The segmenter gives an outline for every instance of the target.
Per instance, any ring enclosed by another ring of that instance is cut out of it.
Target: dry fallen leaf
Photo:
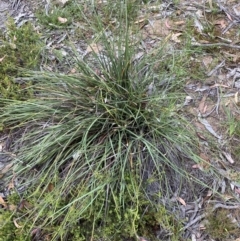
[[[54,188],[54,184],[50,183],[49,182],[47,189],[48,192],[52,192]]]
[[[225,104],[226,108],[230,103],[230,100],[227,100]]]
[[[63,6],[70,0],[59,0],[56,2],[62,6]]]
[[[68,21],[67,18],[58,17],[58,21],[61,23],[66,23]]]
[[[0,63],[3,61],[6,56],[5,54],[1,59],[0,57]]]
[[[13,165],[13,163],[11,163],[7,165],[1,170],[1,174],[6,174]]]
[[[222,151],[223,156],[224,155],[228,162],[230,162],[232,165],[234,162],[234,161],[231,156],[231,154],[226,152]]]
[[[185,101],[183,105],[185,106],[190,104],[192,102],[193,98],[190,96],[186,96],[185,99]]]
[[[165,24],[165,25],[167,28],[171,28],[171,26],[169,24],[168,19],[166,19]]]
[[[206,109],[205,107],[206,107],[205,101],[206,101],[208,94],[205,94],[202,98],[199,104],[199,107],[198,108],[201,114],[205,113]]]
[[[186,206],[186,202],[180,197],[175,198],[184,206]]]
[[[208,190],[206,197],[207,195],[207,197],[211,197],[213,193],[212,190]]]
[[[102,46],[97,44],[98,43],[93,43],[89,45],[86,50],[85,55],[91,52],[98,53],[102,50]]]
[[[22,226],[21,226],[17,223],[16,219],[13,219],[14,224],[16,228],[22,228]]]
[[[134,56],[132,61],[134,61],[139,60],[143,55],[144,57],[144,52],[142,51],[143,52],[139,52]]]
[[[208,0],[210,8],[211,9],[213,9],[213,5],[212,0]]]
[[[196,132],[197,136],[201,139],[206,141],[206,139],[200,132]]]
[[[23,199],[19,204],[18,207],[19,210],[28,209],[32,208],[32,205],[27,201]]]
[[[3,198],[0,196],[0,205],[2,205],[5,209],[7,206],[7,205]]]
[[[174,25],[178,25],[177,26],[185,24],[185,21],[181,20],[181,21],[174,22]]]
[[[76,73],[76,69],[74,68],[73,67],[70,71],[71,75],[72,74]]]
[[[205,154],[204,153],[200,153],[200,158],[203,160],[200,164],[204,170],[208,169],[210,166],[210,161],[209,157]]]
[[[211,62],[212,64],[213,58],[213,57],[209,55],[208,56],[204,56],[202,60],[202,61],[204,65],[207,69],[208,71],[210,67]]]
[[[5,147],[5,143],[4,142],[0,142],[0,152],[2,152],[4,147]]]
[[[200,163],[192,165],[193,170],[194,169],[198,169],[202,171],[208,169],[210,166],[210,161],[208,157],[203,153],[200,153],[200,156],[203,161],[200,162]]]
[[[235,193],[240,194],[240,188],[236,188],[234,189]]]
[[[160,20],[156,20],[147,25],[146,28],[147,33],[152,37],[165,37],[169,35],[171,30],[169,29],[172,24],[168,18],[166,21],[159,19]]]
[[[202,223],[200,224],[199,225],[199,230],[205,230],[206,228],[204,224]]]
[[[220,84],[215,84],[209,87],[210,89],[213,88],[218,87],[231,88],[229,86]]]
[[[16,207],[18,206],[12,204],[8,205],[8,210],[13,211],[14,211],[18,208]]]
[[[227,194],[224,194],[220,196],[223,197],[224,201],[228,201],[234,198],[233,196]]]
[[[225,19],[219,19],[215,21],[214,22],[215,25],[220,25],[221,30],[222,29],[225,29],[227,26],[227,21],[226,23]]]
[[[173,41],[177,43],[180,43],[181,41],[178,37],[182,35],[182,33],[175,33],[177,34],[172,34],[171,39]]]
[[[226,12],[225,13],[231,22],[232,21],[234,20],[232,18],[231,15]]]
[[[236,92],[234,96],[235,103],[238,104],[239,103],[238,92]]]
[[[219,139],[222,139],[222,137],[215,132],[210,124],[206,119],[202,118],[201,117],[199,114],[198,118],[199,122],[204,125],[207,130],[214,136]]]
[[[15,184],[14,186],[14,184],[15,174],[14,177],[13,177],[8,185],[8,190],[14,189]]]
[[[11,49],[16,49],[17,48],[16,45],[17,44],[11,43],[9,45]]]
[[[147,18],[142,18],[134,22],[135,24],[144,23],[142,22],[147,22],[146,19]]]
[[[203,153],[200,153],[200,158],[207,162],[209,162],[210,161],[207,155]]]
[[[202,168],[200,164],[196,164],[192,165],[192,168],[195,169],[200,169],[201,171]]]

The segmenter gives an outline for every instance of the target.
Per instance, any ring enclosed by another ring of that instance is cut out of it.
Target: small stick
[[[233,48],[240,49],[240,45],[229,44],[225,43],[220,43],[204,44],[196,43],[192,43],[192,46],[207,47],[224,47]]]

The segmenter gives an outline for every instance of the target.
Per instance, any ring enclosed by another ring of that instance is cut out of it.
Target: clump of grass
[[[240,124],[238,116],[235,116],[230,109],[226,109],[225,111],[226,115],[226,119],[223,126],[225,127],[227,126],[226,134],[229,136],[230,142],[229,140],[229,145],[230,149],[234,156],[234,158],[236,161],[240,160],[239,158],[240,150],[239,145],[235,143],[239,143],[240,137]],[[238,110],[238,106],[237,106],[232,107],[237,109],[236,113]]]
[[[99,239],[116,240],[127,237],[136,237],[142,232],[141,223],[148,208],[156,214],[159,210],[163,213],[162,199],[167,199],[176,192],[180,192],[181,183],[189,191],[191,190],[190,175],[186,170],[189,162],[198,160],[197,155],[193,153],[197,150],[190,126],[178,113],[177,103],[179,99],[177,88],[180,80],[168,78],[170,73],[162,73],[155,77],[153,70],[156,60],[149,62],[151,55],[138,63],[134,63],[134,49],[128,30],[128,22],[120,31],[113,45],[104,32],[100,32],[99,40],[104,47],[103,53],[93,53],[95,62],[94,67],[82,60],[78,60],[79,74],[69,75],[45,72],[26,72],[23,79],[33,84],[31,88],[35,96],[27,101],[2,100],[5,105],[0,114],[0,120],[13,134],[22,129],[21,137],[15,142],[16,154],[13,178],[18,177],[22,187],[33,205],[22,218],[17,217],[23,227],[27,227],[27,237],[31,236],[32,231],[37,229],[40,234],[52,240],[95,240]],[[167,218],[167,211],[162,217],[157,215],[152,222],[156,225],[160,224],[171,231],[177,241],[178,230],[171,227],[173,218]],[[165,85],[156,83],[164,76]],[[192,176],[191,182],[196,179]]]
[[[92,6],[96,11],[97,14],[101,17],[104,24],[108,25],[112,22],[116,22],[116,20],[125,20],[125,16],[127,17],[127,21],[132,21],[136,19],[139,10],[139,6],[140,6],[142,1],[140,0],[133,0],[135,1],[129,0],[125,1],[125,3],[120,1],[114,0],[115,1],[107,2],[107,1],[100,3],[102,2],[97,3]],[[123,5],[125,7],[128,14],[124,16],[122,14],[122,19],[119,19],[119,9],[123,9]]]
[[[77,2],[73,0],[72,0],[68,2],[63,6],[57,4],[52,3],[48,5],[48,8],[46,12],[46,9],[37,11],[36,15],[39,21],[42,25],[47,27],[51,29],[65,28],[73,24],[74,21],[77,21],[82,19],[82,15],[81,6],[80,4],[77,4]]]

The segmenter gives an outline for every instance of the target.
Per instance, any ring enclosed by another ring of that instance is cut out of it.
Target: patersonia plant
[[[29,235],[44,235],[52,240],[95,240],[99,238],[130,237],[137,236],[140,223],[150,206],[161,204],[170,196],[180,190],[181,184],[188,183],[185,187],[190,187],[189,180],[189,174],[185,171],[189,161],[198,157],[193,154],[194,143],[191,133],[191,129],[183,118],[179,116],[176,106],[179,97],[173,80],[164,84],[159,84],[161,76],[155,76],[150,62],[146,63],[147,56],[137,63],[134,59],[134,49],[126,26],[122,35],[115,40],[115,44],[110,43],[103,31],[99,39],[104,51],[100,53],[93,53],[95,63],[94,67],[86,62],[78,59],[78,73],[71,75],[48,72],[29,72],[23,81],[31,81],[34,98],[23,101],[2,100],[6,103],[0,115],[0,119],[4,126],[16,138],[14,144],[16,152],[14,167],[14,178],[23,181],[15,185],[17,189],[24,190],[26,200],[31,203],[23,217],[18,216],[18,223],[28,226]],[[165,80],[168,73],[163,73]]]

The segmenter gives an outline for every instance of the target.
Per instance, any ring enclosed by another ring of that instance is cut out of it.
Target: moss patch
[[[3,43],[0,47],[0,60],[1,58],[0,67],[0,94],[2,98],[15,99],[26,99],[32,95],[31,91],[27,88],[29,84],[27,83],[23,83],[19,80],[14,79],[19,76],[19,68],[35,69],[39,62],[41,46],[40,36],[34,28],[30,23],[28,23],[18,28],[11,19],[8,23],[7,28],[6,34],[2,33],[0,35],[0,41]]]
[[[207,221],[208,219],[208,222],[206,226],[206,229],[211,238],[212,238],[215,240],[227,240],[229,239],[231,235],[239,235],[239,228],[238,228],[236,223],[233,223],[232,219],[231,221],[231,213],[227,210],[221,209],[219,209],[209,215],[208,216]]]
[[[86,199],[85,202],[79,201],[68,205],[74,196],[84,196],[86,193],[83,183],[79,184],[73,192],[66,197],[59,197],[59,188],[57,185],[58,181],[46,184],[34,191],[34,195],[30,196],[26,194],[21,198],[15,193],[9,195],[6,208],[0,210],[0,241],[8,241],[12,240],[21,241],[31,240],[40,236],[43,240],[69,240],[73,241],[90,240],[97,240],[116,241],[126,239],[135,240],[137,233],[153,240],[157,240],[155,230],[162,229],[171,235],[171,240],[179,240],[181,225],[162,205],[150,205],[144,194],[137,190],[132,178],[126,177],[126,191],[123,196],[124,202],[119,197],[118,192],[113,192],[112,197],[104,206],[102,205],[106,194],[103,190],[97,194],[97,199],[94,204],[89,203],[90,200]],[[75,219],[79,214],[79,209],[89,205],[85,213],[80,217]],[[74,222],[64,223],[66,215],[71,216]],[[51,218],[58,213],[60,215],[55,219]],[[67,210],[61,210],[68,204]],[[15,209],[14,212],[8,209]]]

